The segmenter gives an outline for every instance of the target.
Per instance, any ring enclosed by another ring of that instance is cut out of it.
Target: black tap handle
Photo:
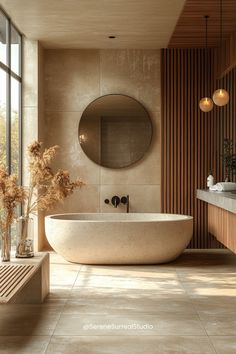
[[[111,200],[112,203],[114,207],[117,207],[120,203],[120,198],[117,196],[113,196]]]
[[[127,206],[127,210],[126,208],[127,213],[129,213],[129,195],[125,196],[124,195],[121,199],[121,203],[122,203]]]
[[[129,195],[121,197],[121,203],[126,204],[130,203],[129,202]]]
[[[123,204],[127,204],[128,200],[129,199],[125,196],[121,197],[121,203]]]

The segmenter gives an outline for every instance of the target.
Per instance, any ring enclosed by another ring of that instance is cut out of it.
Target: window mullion
[[[7,73],[6,94],[6,162],[7,168],[9,173],[11,173],[11,76],[9,72]],[[11,67],[11,44],[10,46],[11,40],[10,22],[8,18],[7,23],[7,65],[10,69]]]
[[[21,80],[19,86],[20,87],[19,92],[19,106],[20,104],[19,111],[19,145],[20,149],[19,156],[19,183],[22,184],[23,182],[23,175],[22,162],[23,164],[22,157],[22,153],[23,135],[23,131],[22,112],[22,105],[23,107],[22,100],[22,57],[22,36],[20,36],[20,53],[19,58],[20,62],[19,65],[20,69],[19,74],[21,78]]]

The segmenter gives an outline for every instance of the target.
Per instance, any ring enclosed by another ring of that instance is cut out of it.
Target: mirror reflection
[[[142,158],[150,146],[152,135],[152,126],[150,118],[144,107],[136,100],[128,96],[115,94],[100,97],[88,105],[82,115],[79,126],[79,141],[82,148],[86,155],[94,162],[102,166],[112,168],[120,168],[129,166]]]

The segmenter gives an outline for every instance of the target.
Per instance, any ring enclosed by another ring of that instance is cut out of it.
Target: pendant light
[[[229,95],[227,91],[225,89],[221,88],[216,90],[215,90],[212,97],[214,102],[217,106],[222,106],[226,105],[229,101]],[[222,42],[222,38],[223,16],[223,11],[222,0],[220,0],[220,53],[221,63],[222,61]]]
[[[206,96],[201,99],[199,103],[199,107],[201,110],[202,111],[206,113],[212,110],[213,108],[213,102],[211,98]],[[207,14],[205,17],[204,15],[205,21],[205,76],[205,91],[207,91],[207,86],[206,81],[207,81],[206,77],[207,69],[207,48],[208,42],[207,44],[208,32],[208,20],[209,16]]]

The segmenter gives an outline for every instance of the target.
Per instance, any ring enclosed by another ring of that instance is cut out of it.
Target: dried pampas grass
[[[3,234],[8,232],[8,230],[13,221],[15,216],[14,212],[17,204],[22,203],[26,200],[27,196],[25,191],[23,187],[19,186],[18,187],[17,178],[15,175],[9,175],[6,170],[7,169],[0,164],[0,228]]]
[[[30,181],[27,195],[25,215],[27,216],[31,213],[35,213],[39,210],[48,210],[54,206],[58,202],[62,201],[67,197],[73,193],[76,188],[80,187],[85,184],[79,179],[74,180],[76,181],[71,181],[69,172],[61,169],[54,173],[51,167],[51,164],[55,157],[59,147],[55,146],[42,150],[42,143],[37,141],[36,141],[28,146],[29,169],[30,177]]]

